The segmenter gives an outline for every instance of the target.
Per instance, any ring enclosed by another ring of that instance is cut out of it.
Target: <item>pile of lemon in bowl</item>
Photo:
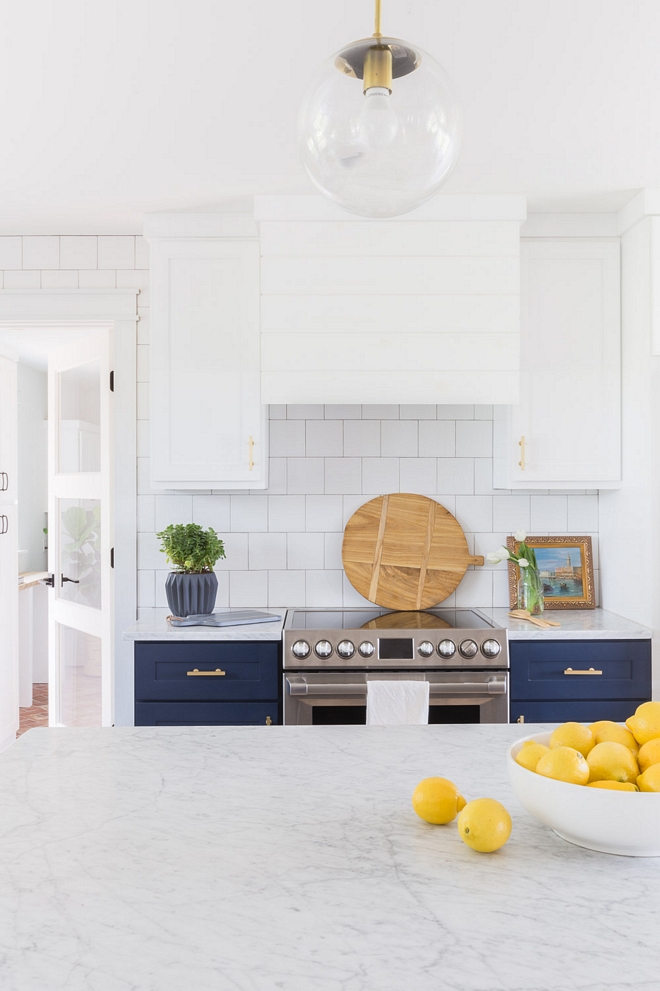
[[[540,775],[569,783],[596,788],[635,792],[660,792],[660,702],[646,702],[639,706],[634,715],[627,719],[625,726],[604,719],[588,726],[575,722],[568,722],[559,726],[550,737],[548,746],[531,740],[525,742],[515,758],[519,765]]]

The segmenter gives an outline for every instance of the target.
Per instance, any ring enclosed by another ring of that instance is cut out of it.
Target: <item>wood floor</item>
[[[33,705],[30,707],[23,707],[19,709],[20,724],[17,736],[21,735],[31,728],[44,726],[48,726],[48,684],[33,684]]]

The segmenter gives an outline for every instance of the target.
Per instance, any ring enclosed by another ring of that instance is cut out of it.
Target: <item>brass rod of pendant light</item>
[[[381,33],[381,0],[375,0],[375,28],[373,36],[378,38],[382,36]]]

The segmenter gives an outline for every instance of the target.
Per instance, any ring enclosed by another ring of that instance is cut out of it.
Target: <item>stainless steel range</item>
[[[429,723],[508,722],[508,678],[509,656],[506,630],[494,627],[478,610],[438,608],[422,612],[389,612],[376,607],[361,609],[304,609],[289,611],[284,629],[284,724],[321,725],[366,722],[366,690],[369,680],[428,680],[430,684]]]

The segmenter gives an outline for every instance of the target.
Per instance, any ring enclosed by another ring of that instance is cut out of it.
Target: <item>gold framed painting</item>
[[[591,536],[538,537],[528,536],[525,543],[534,550],[544,594],[545,608],[549,610],[570,609],[592,609],[596,608]],[[509,561],[509,580],[510,606],[513,610],[517,605],[518,568]],[[519,542],[513,537],[507,537],[507,549],[517,552]]]

